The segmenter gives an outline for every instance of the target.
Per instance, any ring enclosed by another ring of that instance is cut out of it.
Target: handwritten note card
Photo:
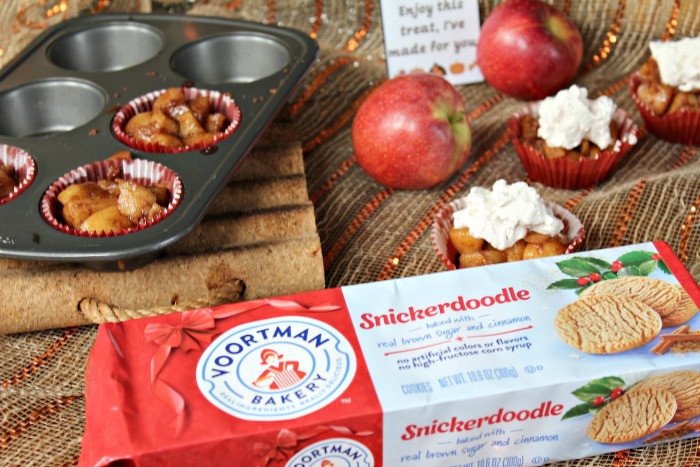
[[[381,7],[388,72],[390,78],[400,75],[418,71],[433,72],[442,75],[453,84],[465,84],[483,81],[483,76],[476,65],[476,48],[480,27],[478,0],[383,0]]]

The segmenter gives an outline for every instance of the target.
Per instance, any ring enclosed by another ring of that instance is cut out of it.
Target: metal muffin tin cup
[[[80,263],[95,270],[110,271],[128,270],[145,265],[157,257],[163,249],[192,231],[201,220],[208,206],[229,181],[234,171],[285,104],[318,57],[318,45],[308,35],[296,30],[220,18],[147,14],[103,14],[68,20],[46,30],[0,71],[0,146],[27,153],[34,164],[33,180],[11,199],[0,204],[0,258]],[[130,150],[134,158],[147,160],[166,167],[177,175],[183,186],[183,195],[175,209],[165,218],[148,227],[125,235],[89,237],[71,234],[53,227],[42,214],[42,199],[47,191],[60,177],[80,167],[103,160],[122,149]],[[141,96],[171,87],[194,87],[231,96],[240,111],[240,120],[233,133],[209,147],[174,153],[154,153],[131,148],[120,141],[112,131],[112,122],[117,111]]]

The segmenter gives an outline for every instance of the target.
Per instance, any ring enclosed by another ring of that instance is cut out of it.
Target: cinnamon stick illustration
[[[651,349],[651,352],[658,355],[661,355],[667,352],[675,343],[672,339],[680,337],[687,334],[690,330],[690,326],[684,325],[669,334],[665,334],[660,337],[661,341],[655,347]]]

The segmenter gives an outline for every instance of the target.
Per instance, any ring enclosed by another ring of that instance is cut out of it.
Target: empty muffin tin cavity
[[[48,49],[48,55],[50,60],[59,67],[69,70],[81,72],[105,72],[122,70],[145,62],[157,55],[163,47],[163,38],[161,33],[153,28],[143,24],[125,23],[110,23],[84,29],[62,37],[54,42]]]
[[[0,94],[0,135],[18,137],[40,136],[68,131],[87,123],[101,112],[107,99],[106,92],[87,81],[75,79],[52,79],[23,84]]]
[[[171,66],[176,72],[190,80],[200,83],[208,84],[227,83],[245,83],[259,80],[278,72],[288,65],[290,58],[289,50],[281,43],[268,36],[253,34],[232,33],[210,37],[184,46],[175,52],[171,61]]]

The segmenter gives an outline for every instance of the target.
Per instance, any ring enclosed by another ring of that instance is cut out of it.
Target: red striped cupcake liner
[[[5,166],[14,168],[18,184],[8,195],[0,198],[0,205],[7,203],[16,198],[28,188],[34,180],[36,175],[36,164],[32,157],[25,151],[17,147],[6,145],[0,145],[0,163]]]
[[[231,96],[225,93],[213,90],[198,89],[193,87],[182,87],[186,101],[203,96],[208,96],[213,110],[224,114],[229,125],[211,141],[177,148],[170,148],[162,145],[137,141],[125,132],[125,127],[128,121],[136,114],[152,110],[155,100],[167,91],[166,89],[150,92],[131,101],[118,111],[112,121],[112,132],[118,140],[130,148],[149,153],[179,153],[202,149],[215,145],[233,134],[238,127],[241,119],[241,113],[240,109]]]
[[[184,193],[183,185],[181,180],[174,171],[156,162],[140,159],[108,159],[79,167],[60,177],[47,189],[41,201],[41,210],[46,221],[56,229],[68,234],[85,237],[112,237],[131,233],[145,229],[154,225],[168,217],[178,206]],[[164,184],[168,187],[170,196],[169,203],[160,214],[150,219],[142,220],[134,227],[117,231],[103,232],[90,232],[74,228],[66,224],[61,214],[62,206],[57,198],[60,192],[71,185],[90,181],[94,182],[107,179],[113,179],[115,172],[119,173],[118,178],[147,186]]]
[[[449,236],[449,232],[453,227],[453,213],[466,208],[467,202],[465,197],[453,201],[440,211],[435,218],[431,230],[431,241],[434,250],[441,261],[448,270],[453,270],[457,269],[456,261],[458,254],[457,250],[453,246]],[[552,211],[554,215],[564,223],[564,228],[562,232],[569,241],[565,254],[571,253],[580,247],[584,240],[586,235],[585,229],[581,221],[570,211],[557,204],[542,200]]]

